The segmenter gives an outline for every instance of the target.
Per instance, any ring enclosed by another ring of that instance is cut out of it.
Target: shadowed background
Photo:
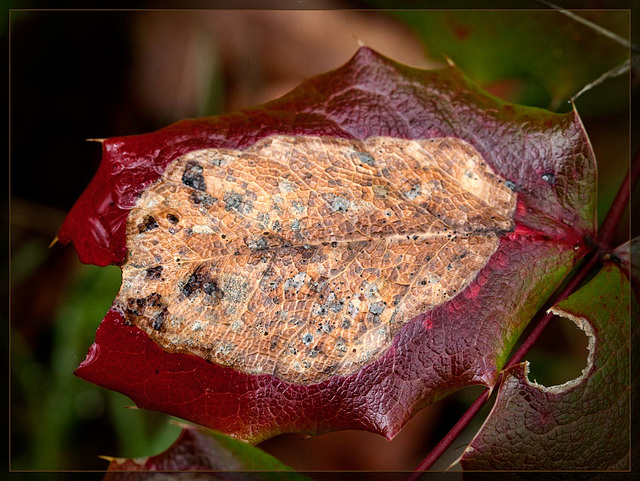
[[[194,10],[174,11],[12,11],[3,35],[10,41],[11,118],[10,209],[10,275],[11,469],[105,469],[108,464],[97,455],[136,457],[158,453],[173,441],[180,430],[165,415],[134,409],[127,398],[77,379],[71,373],[84,358],[99,323],[119,289],[120,272],[117,267],[100,268],[80,264],[72,247],[49,246],[64,218],[97,169],[101,154],[100,144],[84,140],[150,132],[183,118],[211,115],[247,107],[281,96],[306,78],[341,66],[364,44],[397,61],[425,69],[445,66],[445,54],[469,76],[502,99],[564,112],[571,108],[566,98],[629,56],[625,48],[556,12],[490,11],[367,11],[343,9],[380,7],[377,3],[316,2],[313,6],[325,11]],[[420,412],[391,443],[371,433],[348,431],[304,439],[296,435],[282,435],[259,446],[298,470],[339,469],[412,470],[473,400],[480,389],[466,389]],[[629,75],[624,75],[594,88],[576,101],[599,162],[598,217],[603,219],[629,164]],[[545,385],[557,384],[578,376],[586,363],[586,337],[570,322],[555,322],[528,359],[532,361],[532,377]],[[629,36],[629,11],[597,11],[579,13],[625,38]],[[629,237],[628,217],[616,236],[620,243]],[[631,74],[632,87],[637,87],[637,76]],[[455,443],[458,453],[465,442]]]

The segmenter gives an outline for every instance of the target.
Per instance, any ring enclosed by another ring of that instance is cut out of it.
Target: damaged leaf
[[[561,385],[546,387],[528,380],[528,363],[519,364],[508,370],[500,387],[494,407],[481,429],[461,458],[462,468],[472,470],[628,470],[630,466],[630,318],[637,319],[640,313],[637,300],[630,287],[629,264],[608,261],[594,279],[574,294],[551,309],[554,314],[572,320],[587,336],[589,341],[587,365],[581,376]],[[620,252],[620,257],[628,256],[628,248]]]
[[[128,217],[128,255],[123,267],[123,286],[113,306],[165,350],[191,354],[248,374],[269,374],[297,384],[317,383],[336,375],[346,376],[383,354],[401,327],[413,318],[457,296],[497,250],[500,236],[514,229],[515,194],[491,170],[472,146],[457,138],[435,138],[418,142],[377,136],[361,141],[305,136],[271,136],[244,150],[212,149],[195,151],[175,160],[143,195]]]
[[[212,118],[183,121],[151,134],[104,140],[104,158],[98,173],[65,221],[58,239],[74,243],[82,261],[122,266],[123,288],[99,328],[88,356],[75,373],[85,379],[124,393],[142,407],[166,412],[253,442],[284,432],[320,433],[340,429],[365,429],[392,438],[412,415],[426,405],[470,384],[492,385],[518,337],[536,311],[587,250],[594,233],[595,172],[593,155],[577,113],[560,115],[504,103],[478,89],[454,67],[434,71],[412,70],[363,47],[346,66],[307,81],[285,96],[254,109]]]

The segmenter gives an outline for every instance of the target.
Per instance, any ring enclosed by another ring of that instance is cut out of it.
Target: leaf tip
[[[445,60],[450,67],[456,67],[455,62],[449,57],[445,54],[443,54],[443,56]]]

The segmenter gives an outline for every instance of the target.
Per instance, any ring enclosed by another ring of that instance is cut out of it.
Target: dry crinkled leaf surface
[[[246,373],[274,375],[286,381],[305,384],[323,381],[334,375],[349,375],[385,351],[400,328],[416,316],[451,299],[469,283],[497,249],[500,235],[514,229],[515,194],[496,177],[474,148],[458,138],[416,141],[375,136],[364,141],[302,136],[274,136],[263,139],[245,150],[210,149],[191,152],[173,162],[158,181],[146,190],[128,219],[128,256],[123,268],[123,286],[115,303],[128,319],[168,351],[192,354]]]
[[[256,108],[214,118],[183,121],[152,134],[104,140],[101,169],[65,221],[58,238],[64,242],[73,241],[83,262],[121,264],[124,283],[77,375],[128,395],[141,407],[167,412],[254,442],[284,432],[318,433],[339,429],[364,429],[392,437],[418,409],[464,386],[493,383],[507,355],[531,317],[587,249],[588,237],[593,237],[595,172],[593,155],[577,114],[558,115],[503,103],[479,90],[453,66],[436,72],[402,66],[364,47],[342,68],[307,81],[282,98]]]
[[[547,387],[529,381],[527,363],[515,366],[506,372],[491,413],[460,460],[465,470],[616,470],[625,471],[630,469],[630,438],[631,421],[630,320],[640,315],[638,302],[631,288],[628,263],[609,261],[590,283],[551,309],[556,315],[572,319],[589,339],[589,359],[581,376],[562,385]],[[628,261],[629,245],[615,251]]]

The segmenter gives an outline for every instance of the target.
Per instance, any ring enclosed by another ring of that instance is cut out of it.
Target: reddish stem
[[[620,222],[626,208],[628,207],[631,193],[637,185],[640,175],[640,151],[638,151],[629,169],[599,230],[599,240],[598,244],[601,250],[606,252],[612,248],[611,244],[615,235],[616,228]]]
[[[489,399],[491,392],[487,387],[461,417],[453,427],[442,439],[419,465],[412,474],[407,477],[407,481],[416,481],[422,476],[423,472],[431,468],[435,462],[439,459],[461,433]]]
[[[629,203],[630,195],[635,188],[640,177],[640,150],[636,155],[630,169],[625,177],[603,222],[599,232],[597,245],[598,249],[590,255],[588,259],[571,279],[557,297],[556,302],[566,298],[574,292],[584,281],[601,260],[603,255],[611,249],[611,243],[615,235],[615,230],[621,220],[625,210]],[[424,471],[429,470],[433,465],[446,451],[490,398],[493,389],[486,388],[445,436],[441,440],[418,466],[412,474],[408,476],[407,481],[415,481],[421,477]],[[505,370],[521,362],[553,318],[553,313],[546,313],[520,347],[511,357],[505,366]],[[501,373],[494,386],[498,386],[502,377]]]
[[[544,330],[553,318],[554,314],[547,312],[544,316],[538,323],[518,349],[511,357],[503,369],[505,370],[521,362],[529,351],[540,337]],[[601,258],[598,252],[594,252],[571,279],[555,300],[556,303],[566,298],[576,290],[589,275],[599,262]]]

